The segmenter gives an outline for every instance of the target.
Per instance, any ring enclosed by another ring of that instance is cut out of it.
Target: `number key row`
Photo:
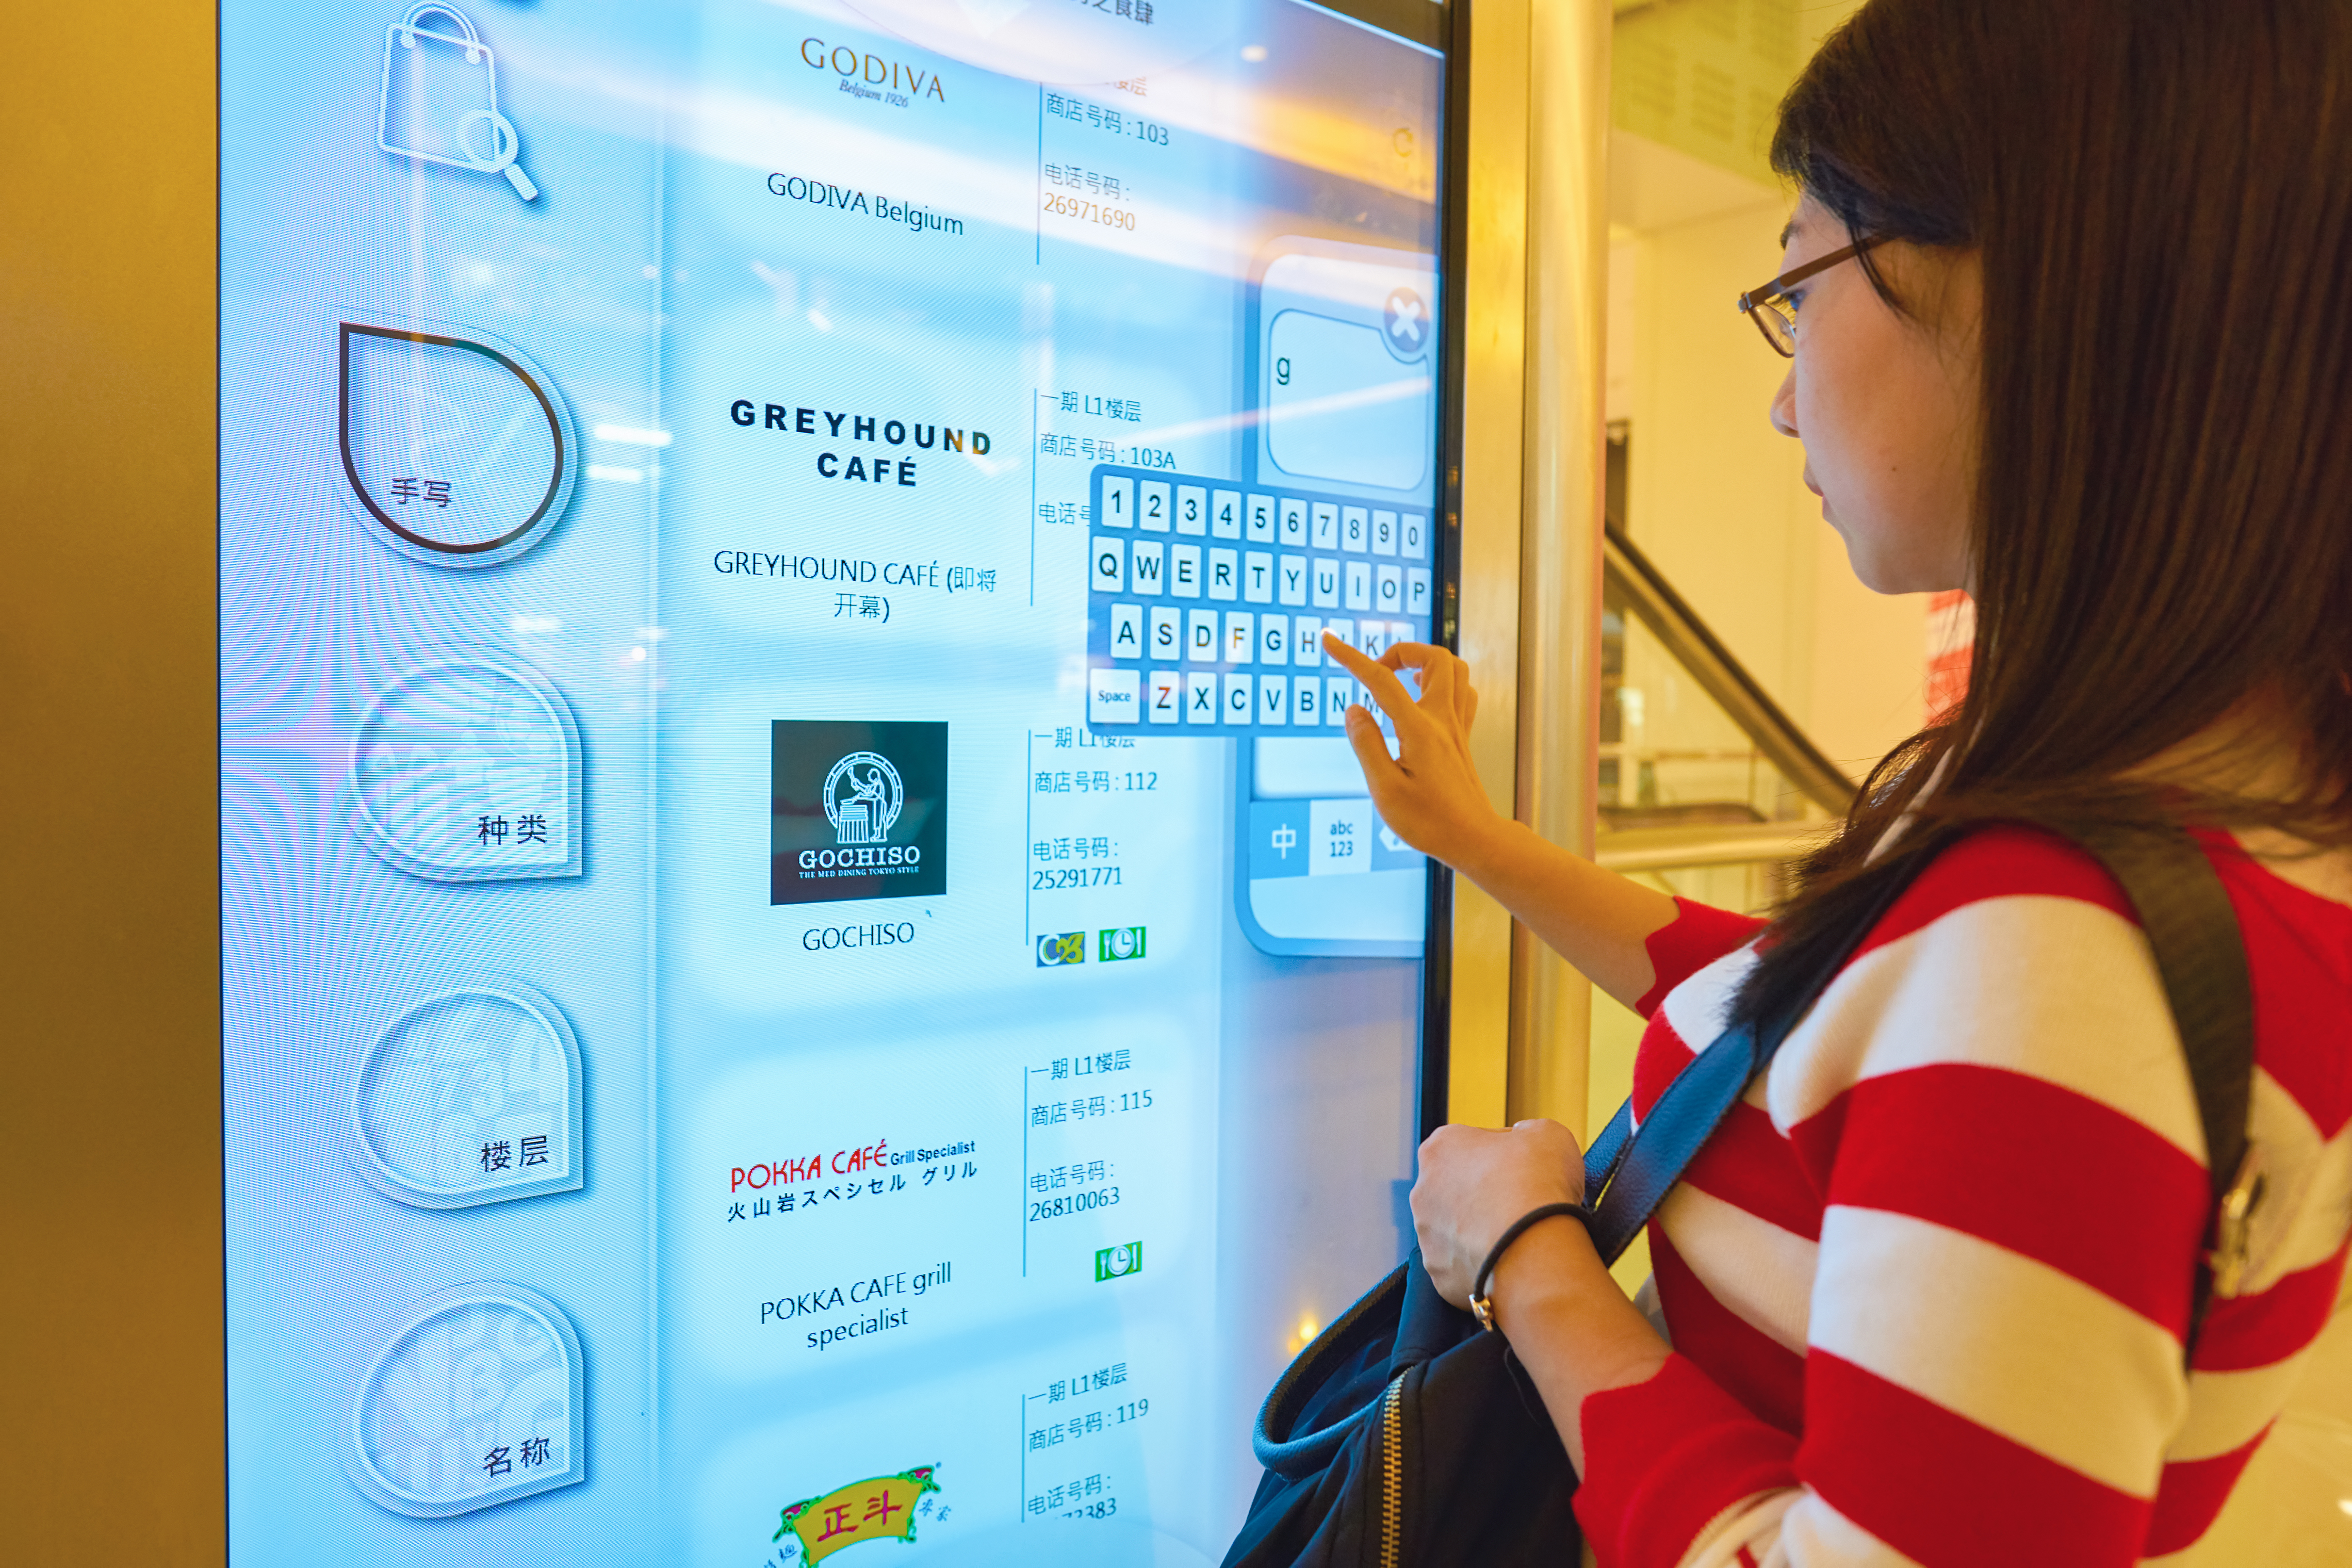
[[[1252,493],[1103,474],[1096,514],[1108,528],[1240,540],[1287,547],[1426,560],[1430,531],[1428,515],[1285,495]]]

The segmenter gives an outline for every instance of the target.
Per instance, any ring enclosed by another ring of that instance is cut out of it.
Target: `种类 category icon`
[[[355,1163],[366,1179],[392,1198],[422,1207],[456,1208],[579,1189],[583,1182],[581,1056],[569,1022],[551,1000],[526,984],[484,976],[451,987],[410,1005],[373,1039],[352,1080],[349,1112]]]
[[[479,1282],[438,1291],[400,1313],[360,1373],[351,1410],[344,1461],[353,1481],[374,1500],[390,1510],[422,1518],[456,1516],[584,1479],[583,1368],[579,1339],[563,1313],[543,1296],[515,1284]]]
[[[567,703],[542,674],[520,659],[489,648],[452,642],[418,651],[399,664],[366,701],[349,749],[349,810],[353,828],[377,855],[405,872],[432,880],[464,881],[577,876],[582,868],[583,787],[581,742]]]
[[[416,559],[448,567],[480,567],[510,560],[541,542],[563,514],[577,479],[578,445],[570,413],[552,380],[518,347],[477,329],[349,318],[337,322],[339,461],[353,505],[380,539]]]
[[[411,5],[401,20],[387,26],[380,86],[378,144],[385,153],[485,174],[502,174],[523,201],[534,200],[540,192],[518,162],[520,132],[498,107],[495,56],[466,15],[451,6],[427,1]]]

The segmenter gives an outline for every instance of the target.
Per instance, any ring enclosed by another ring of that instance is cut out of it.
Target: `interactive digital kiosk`
[[[1451,637],[1445,256],[1449,12],[1427,0],[709,0],[703,4],[226,0],[221,12],[221,683],[230,1538],[233,1563],[784,1568],[808,1563],[1203,1564],[1218,1559],[1255,1483],[1247,1422],[1281,1362],[1405,1247],[1411,1150],[1444,1093],[1421,1043],[1444,988],[1424,949],[1445,888],[1373,814],[1339,726],[1356,692],[1319,646]]]

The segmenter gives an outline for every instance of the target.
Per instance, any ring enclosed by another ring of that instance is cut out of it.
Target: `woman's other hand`
[[[1581,1201],[1583,1187],[1582,1152],[1575,1136],[1563,1125],[1550,1120],[1530,1120],[1503,1131],[1459,1125],[1441,1126],[1421,1146],[1419,1175],[1410,1197],[1423,1264],[1443,1297],[1456,1305],[1465,1305],[1478,1269],[1502,1231],[1525,1214],[1547,1204]]]
[[[1419,643],[1393,644],[1375,661],[1328,633],[1322,637],[1325,653],[1365,687],[1396,728],[1400,749],[1393,758],[1375,719],[1360,706],[1346,714],[1346,734],[1364,771],[1380,820],[1413,847],[1470,874],[1485,841],[1508,822],[1493,808],[1471,759],[1469,737],[1478,701],[1465,662],[1444,648]],[[1396,673],[1406,668],[1417,674],[1420,693],[1417,700]]]
[[[1489,1285],[1497,1325],[1536,1383],[1573,1465],[1583,1474],[1582,1403],[1592,1393],[1636,1384],[1654,1376],[1669,1359],[1669,1348],[1612,1279],[1585,1230],[1573,1217],[1559,1216],[1530,1226],[1503,1257]],[[1583,1199],[1583,1167],[1579,1142],[1563,1125],[1544,1120],[1521,1121],[1505,1131],[1451,1125],[1438,1129],[1422,1146],[1412,1205],[1424,1266],[1444,1299],[1465,1307],[1480,1265],[1504,1230],[1526,1213],[1548,1204]]]

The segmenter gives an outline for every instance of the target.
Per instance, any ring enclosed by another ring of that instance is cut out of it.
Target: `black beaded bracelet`
[[[1469,1308],[1483,1330],[1496,1332],[1497,1328],[1488,1288],[1495,1271],[1508,1247],[1533,1226],[1553,1217],[1572,1216],[1590,1228],[1593,1216],[1592,1209],[1580,1202],[1559,1202],[1534,1208],[1507,1227],[1490,1250],[1477,1274],[1469,1298]]]

